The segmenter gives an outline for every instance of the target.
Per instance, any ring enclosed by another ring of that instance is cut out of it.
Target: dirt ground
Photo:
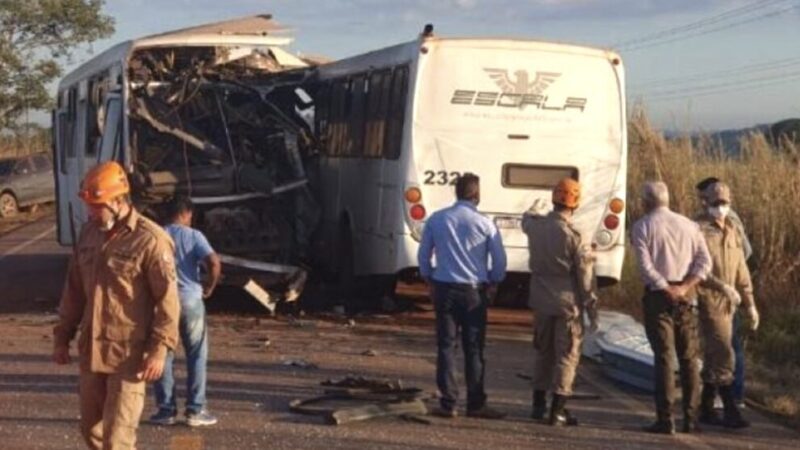
[[[342,317],[309,315],[298,320],[231,313],[227,308],[228,295],[215,296],[209,324],[211,342],[208,389],[209,409],[221,419],[217,426],[196,430],[181,424],[169,428],[143,424],[139,431],[139,449],[292,449],[409,448],[440,449],[537,448],[625,449],[644,448],[797,448],[798,433],[771,422],[751,409],[744,414],[755,423],[751,429],[733,432],[710,428],[698,435],[652,436],[639,430],[652,419],[652,397],[615,385],[602,376],[600,367],[585,360],[580,370],[577,391],[597,398],[572,401],[571,410],[582,420],[579,428],[557,429],[530,421],[530,392],[526,381],[517,375],[528,373],[530,361],[530,336],[527,311],[491,309],[487,350],[487,387],[490,403],[510,415],[503,421],[489,421],[460,417],[454,420],[431,418],[431,425],[391,418],[339,426],[325,425],[320,418],[293,414],[287,409],[290,400],[321,395],[320,381],[350,374],[402,380],[404,385],[423,388],[429,406],[435,405],[435,349],[432,312],[423,311],[357,318],[353,323]],[[53,224],[44,219],[0,238],[0,383],[0,449],[83,449],[78,432],[77,363],[62,368],[50,362],[55,306],[67,253],[53,242]],[[185,381],[184,361],[179,359],[176,367],[179,386]],[[149,388],[144,417],[154,412],[153,397]],[[289,360],[313,363],[311,369],[288,365]]]

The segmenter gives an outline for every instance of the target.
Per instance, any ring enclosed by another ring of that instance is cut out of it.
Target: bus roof
[[[429,37],[422,40],[416,40],[390,46],[355,55],[339,60],[329,62],[319,67],[329,76],[335,77],[340,72],[346,72],[352,68],[362,68],[366,66],[378,66],[388,64],[395,64],[418,57],[420,52],[417,48],[423,45],[429,46],[440,46],[483,49],[507,49],[533,50],[565,54],[564,53],[608,59],[621,59],[618,53],[610,49],[556,42],[543,41],[528,39],[497,38],[453,37],[442,38],[436,37]]]
[[[108,67],[119,61],[125,61],[134,50],[151,47],[170,46],[285,46],[293,41],[289,36],[277,36],[273,34],[283,34],[290,30],[273,20],[271,15],[257,15],[181,29],[121,42],[106,50],[81,65],[65,76],[59,83],[59,90],[66,86],[70,86],[101,69]]]
[[[432,37],[425,40],[426,44],[442,45],[458,47],[463,47],[487,49],[493,48],[514,49],[527,49],[558,53],[569,53],[579,55],[601,57],[605,58],[614,57],[620,58],[618,53],[611,49],[607,48],[597,47],[554,41],[546,41],[530,39],[500,38],[451,37],[445,38]]]

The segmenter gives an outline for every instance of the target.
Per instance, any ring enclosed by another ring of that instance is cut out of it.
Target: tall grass
[[[7,158],[26,155],[30,154],[50,151],[50,137],[49,130],[36,127],[31,130],[30,133],[4,133],[0,132],[0,158]]]
[[[778,379],[781,373],[797,373],[800,368],[800,222],[800,168],[797,145],[787,140],[774,144],[762,134],[754,133],[741,138],[739,155],[727,155],[718,143],[709,138],[689,138],[667,139],[652,127],[642,109],[636,109],[629,121],[629,160],[627,221],[630,225],[644,214],[640,200],[641,186],[647,180],[662,180],[669,186],[672,209],[690,217],[696,216],[700,207],[694,188],[698,181],[708,176],[716,176],[731,185],[733,196],[733,208],[741,217],[755,251],[749,262],[755,287],[755,295],[762,317],[762,327],[749,345],[752,362],[759,365],[755,371],[763,376],[776,376],[775,383],[759,383],[762,400],[767,405],[780,399],[780,410],[796,415],[798,408],[787,408],[785,403],[800,400],[800,386],[787,394]],[[622,283],[607,290],[602,297],[605,303],[611,307],[640,315],[642,288],[632,252],[627,251]],[[763,370],[764,366],[780,370]]]

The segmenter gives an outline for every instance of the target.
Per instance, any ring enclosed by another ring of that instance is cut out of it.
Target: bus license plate
[[[499,216],[494,218],[494,222],[496,226],[500,229],[521,229],[521,218],[517,217]]]

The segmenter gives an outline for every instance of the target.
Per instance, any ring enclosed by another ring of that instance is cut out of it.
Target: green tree
[[[48,91],[48,85],[62,74],[62,64],[67,61],[76,47],[111,35],[114,30],[114,19],[100,12],[106,0],[0,0],[0,131],[13,126],[26,109],[46,109],[52,106],[52,98]]]

